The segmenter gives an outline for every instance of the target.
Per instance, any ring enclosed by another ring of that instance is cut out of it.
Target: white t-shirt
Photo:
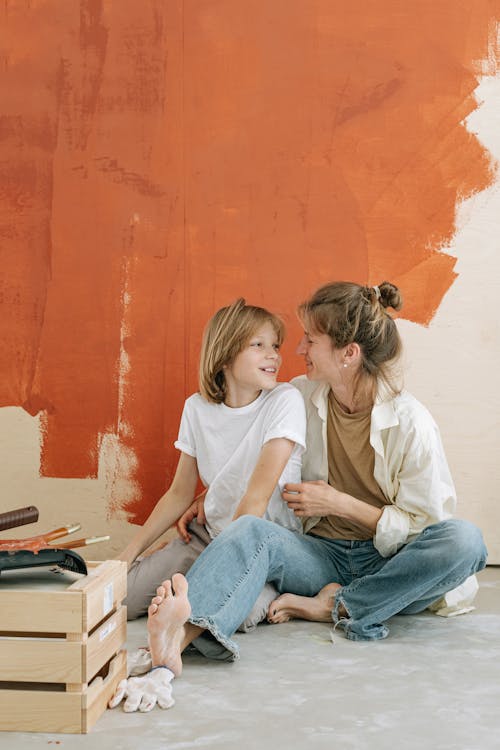
[[[302,524],[281,498],[281,489],[286,482],[301,482],[301,456],[305,448],[306,419],[304,401],[297,389],[287,383],[281,383],[269,391],[262,391],[256,400],[247,406],[234,408],[206,401],[198,392],[186,400],[175,447],[186,454],[196,458],[199,474],[204,486],[208,488],[205,500],[205,510],[208,531],[213,538],[228,526],[240,501],[244,494],[264,443],[275,438],[286,438],[296,443],[291,456],[271,497],[264,517],[294,531],[302,531]]]

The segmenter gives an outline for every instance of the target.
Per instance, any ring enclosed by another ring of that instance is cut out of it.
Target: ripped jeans
[[[332,540],[310,534],[299,535],[273,523],[253,516],[243,516],[234,522],[210,544],[194,564],[187,575],[192,613],[189,621],[207,630],[192,643],[198,650],[209,658],[232,660],[238,657],[238,647],[231,637],[248,614],[266,582],[272,582],[279,591],[311,597],[327,584],[335,582],[341,585],[336,595],[332,620],[344,629],[346,637],[353,640],[373,640],[387,637],[389,631],[385,621],[396,614],[412,614],[420,612],[485,566],[487,554],[480,530],[469,522],[455,519],[441,522],[428,527],[391,557],[382,558],[371,541],[354,541]],[[338,620],[337,608],[343,605],[349,617]]]

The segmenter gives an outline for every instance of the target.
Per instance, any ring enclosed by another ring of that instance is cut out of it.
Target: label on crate
[[[112,581],[105,586],[103,596],[103,617],[111,611],[113,607],[114,596],[113,585]]]
[[[102,627],[99,633],[99,641],[101,642],[111,633],[116,629],[116,620],[113,619],[110,623],[106,624],[103,628]]]

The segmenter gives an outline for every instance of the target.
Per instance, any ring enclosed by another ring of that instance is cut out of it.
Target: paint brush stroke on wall
[[[400,284],[406,297],[404,317],[428,325],[454,278],[454,257],[446,252],[453,239],[458,202],[491,184],[495,170],[488,155],[464,125],[464,119],[478,104],[473,95],[481,73],[494,74],[497,60],[492,50],[500,11],[499,0],[442,0],[409,4],[394,0],[367,0],[346,4],[337,0],[201,0],[105,2],[101,0],[5,0],[0,9],[0,75],[2,91],[0,126],[0,239],[2,255],[0,405],[20,405],[31,414],[42,413],[41,476],[96,477],[104,442],[111,436],[128,460],[130,493],[120,493],[111,477],[110,508],[125,507],[133,520],[142,521],[170,479],[177,459],[172,446],[185,396],[196,389],[197,354],[203,325],[216,308],[242,294],[283,314],[294,330],[293,306],[319,284],[334,277],[374,283],[386,277]],[[291,356],[284,377],[300,371]]]

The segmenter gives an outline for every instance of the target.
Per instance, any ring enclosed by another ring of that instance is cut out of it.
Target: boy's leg
[[[383,623],[394,615],[403,611],[416,613],[425,609],[433,602],[461,583],[474,573],[483,568],[486,562],[487,553],[480,530],[472,524],[465,521],[449,520],[428,527],[392,557],[383,562],[378,572],[360,577],[341,589],[336,596],[336,608],[334,617],[344,628],[347,637],[353,640],[372,640],[388,636],[388,628]],[[338,619],[338,609],[342,604],[348,616]]]
[[[158,587],[167,579],[171,579],[174,574],[178,572],[185,574],[210,542],[210,537],[205,527],[193,520],[189,525],[191,541],[187,544],[179,538],[173,539],[164,547],[150,555],[137,559],[132,565],[128,574],[127,583],[127,597],[125,601],[127,608],[127,619],[132,620],[146,614]]]
[[[194,641],[196,648],[210,658],[237,658],[238,648],[231,638],[241,622],[245,620],[267,581],[273,582],[278,591],[288,591],[306,596],[314,596],[325,584],[339,579],[339,573],[328,548],[328,541],[291,532],[271,522],[252,516],[244,516],[234,522],[213,541],[192,567],[187,576],[189,584],[189,599],[192,609],[189,622],[210,631]]]

